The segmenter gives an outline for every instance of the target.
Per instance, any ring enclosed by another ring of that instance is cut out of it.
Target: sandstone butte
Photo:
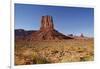
[[[64,35],[65,34],[61,33],[54,28],[53,17],[51,16],[45,15],[47,16],[42,16],[41,20],[41,24],[40,29],[34,32],[35,31],[32,32],[31,30],[31,34],[27,35],[28,36],[24,36],[24,39],[28,41],[39,40],[57,40],[70,39],[74,39],[72,37]],[[25,30],[20,30],[23,31]],[[16,34],[15,35],[16,37]],[[23,35],[22,34],[22,36],[23,36]]]

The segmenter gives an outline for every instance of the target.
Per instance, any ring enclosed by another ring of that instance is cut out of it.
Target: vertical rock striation
[[[41,23],[40,31],[47,31],[54,30],[54,28],[52,16],[42,16]]]

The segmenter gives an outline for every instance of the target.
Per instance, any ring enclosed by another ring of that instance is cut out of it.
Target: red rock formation
[[[60,33],[56,30],[54,28],[53,20],[52,16],[42,16],[41,22],[41,26],[39,31],[36,32],[31,34],[31,36],[27,36],[27,39],[32,41],[33,40],[56,40],[69,39],[73,39],[69,36],[65,36],[64,34]]]
[[[54,30],[53,20],[51,16],[42,16],[41,23],[40,31],[45,31],[43,30],[47,31]]]
[[[84,37],[83,33],[81,33],[80,37]]]

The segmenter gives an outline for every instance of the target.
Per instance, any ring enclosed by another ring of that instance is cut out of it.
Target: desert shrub
[[[61,63],[66,62],[75,62],[80,60],[78,57],[70,55],[71,56],[63,56],[61,62]]]
[[[54,50],[53,50],[51,54],[55,54],[59,52],[60,51]]]
[[[46,59],[46,58],[39,55],[38,53],[34,52],[33,52],[32,56],[32,60],[34,64],[44,64],[49,63]]]
[[[94,57],[92,56],[86,56],[84,57],[80,57],[80,61],[93,61],[94,59]]]

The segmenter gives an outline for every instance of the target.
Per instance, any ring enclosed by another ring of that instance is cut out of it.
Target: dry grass
[[[16,42],[15,51],[15,65],[19,65],[34,64],[39,64],[54,63],[58,63],[69,62],[73,62],[88,61],[93,61],[94,53],[94,43],[93,39],[70,39],[72,40],[68,40],[54,41],[34,41],[30,42],[22,41]]]

